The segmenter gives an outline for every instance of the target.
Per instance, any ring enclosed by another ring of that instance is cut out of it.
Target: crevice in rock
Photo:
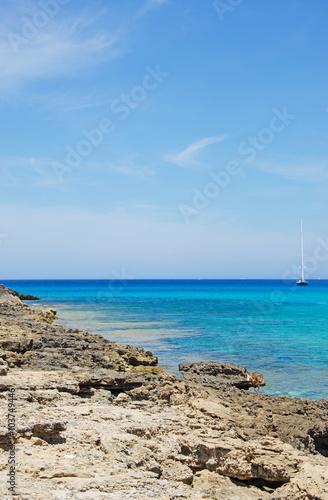
[[[313,441],[315,449],[317,452],[326,457],[328,457],[328,435],[323,435],[321,436],[317,436],[313,437]]]
[[[66,438],[60,435],[61,434],[56,434],[49,436],[41,434],[33,434],[34,436],[39,438],[48,443],[49,444],[61,444],[66,443]]]
[[[268,481],[264,479],[260,479],[256,478],[256,479],[243,480],[232,478],[230,477],[231,481],[236,485],[239,486],[243,485],[248,486],[253,486],[261,490],[261,491],[265,491],[271,493],[272,493],[278,488],[279,488],[285,484],[287,483],[285,482],[274,482]]]

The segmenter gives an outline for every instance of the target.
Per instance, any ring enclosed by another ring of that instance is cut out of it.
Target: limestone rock
[[[20,294],[19,296],[20,300],[25,301],[37,301],[41,299],[33,295],[27,294]]]
[[[0,376],[3,376],[7,375],[8,371],[9,368],[7,363],[1,358],[0,359]]]
[[[17,402],[15,410],[16,427],[14,436],[19,460],[19,483],[24,494],[18,496],[42,500],[90,499],[179,500],[327,500],[328,440],[328,402],[276,397],[245,390],[255,377],[244,368],[220,363],[185,364],[183,380],[167,373],[158,373],[157,358],[139,348],[120,345],[93,334],[55,324],[56,312],[22,304],[15,292],[0,288],[0,368],[9,365],[10,369],[0,380],[0,422],[0,456],[5,464],[8,458],[7,391],[14,389]],[[7,468],[0,468],[0,484],[6,484]]]
[[[114,404],[119,404],[119,405],[123,403],[129,403],[127,402],[131,401],[131,397],[127,394],[123,392],[122,391],[115,399]]]
[[[172,480],[182,482],[186,484],[191,484],[193,480],[193,472],[187,465],[177,462],[169,460],[161,464],[161,479]]]
[[[229,363],[222,363],[214,361],[204,361],[206,362],[194,363],[181,363],[179,366],[179,371],[183,373],[183,377],[187,379],[196,381],[204,385],[208,385],[213,387],[228,386],[232,386],[241,389],[248,389],[252,387],[258,387],[266,386],[262,375],[256,372],[250,373],[247,371],[245,367],[239,366]]]
[[[76,329],[72,329],[53,323],[56,319],[56,310],[49,308],[32,308],[22,303],[18,296],[1,284],[0,289],[0,344],[5,360],[11,365],[20,367],[47,370],[86,368],[92,370],[102,368],[120,371],[129,371],[138,369],[139,373],[143,371],[156,374],[158,361],[157,357],[148,351],[130,346],[122,346],[103,337]]]
[[[180,453],[176,458],[194,468],[208,469],[229,477],[241,480],[260,479],[271,482],[282,483],[289,482],[292,477],[297,473],[300,461],[299,453],[289,445],[284,443],[277,439],[267,437],[260,440],[245,442],[239,439],[226,438],[222,439],[196,438],[183,442]]]
[[[245,483],[230,479],[231,478],[206,470],[198,472],[194,475],[193,484],[193,488],[201,493],[203,499],[218,500],[270,500],[272,489],[263,487],[260,483],[258,487]]]
[[[0,285],[0,305],[10,305],[23,306],[22,302],[19,298],[19,294],[11,289],[10,288],[6,288],[4,285]]]
[[[270,500],[306,500],[311,499],[328,500],[328,471],[327,464],[324,465],[314,464],[307,460],[302,466],[298,474],[287,484],[280,488],[271,496]]]

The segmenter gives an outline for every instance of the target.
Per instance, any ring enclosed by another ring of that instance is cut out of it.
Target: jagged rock
[[[11,388],[14,388],[20,391],[23,391],[29,394],[38,395],[37,391],[47,391],[51,390],[59,392],[65,392],[73,394],[78,394],[81,389],[79,383],[79,379],[75,377],[72,373],[68,373],[63,371],[42,371],[20,370],[16,369],[10,370],[7,376],[1,378],[0,387],[0,391],[7,391]]]
[[[31,308],[25,304],[2,285],[0,289],[0,317],[1,321],[0,334],[0,347],[8,364],[21,367],[47,370],[52,369],[75,369],[80,368],[97,369],[102,368],[123,371],[135,370],[137,368],[140,373],[144,366],[147,373],[156,373],[158,360],[151,352],[130,346],[122,346],[98,335],[54,324],[56,317],[56,310],[49,308]],[[10,338],[7,337],[10,330]]]
[[[0,296],[9,294],[15,297],[19,297],[19,293],[16,291],[8,287],[6,287],[2,284],[0,284]]]
[[[7,363],[0,357],[0,376],[6,376],[9,368]]]
[[[27,294],[20,294],[19,296],[20,300],[25,301],[37,301],[41,299],[33,295]]]
[[[47,422],[41,422],[34,424],[31,428],[32,435],[35,436],[42,438],[45,440],[47,440],[54,437],[60,435],[58,434],[66,429],[66,422],[57,421],[53,422],[45,421]]]
[[[262,485],[257,486],[234,480],[228,477],[206,470],[195,473],[193,480],[193,488],[201,493],[203,499],[218,500],[270,500],[272,489],[267,488],[267,492]]]
[[[122,391],[115,399],[114,404],[118,404],[127,403],[130,401],[131,401],[131,397],[127,394],[123,392]]]
[[[305,462],[300,469],[298,474],[287,484],[276,490],[274,494],[271,496],[270,500],[306,500],[310,499],[321,500],[328,500],[328,472],[327,465],[322,465]]]
[[[191,484],[193,480],[193,472],[187,465],[171,460],[169,460],[161,464],[161,479],[173,480],[185,483],[186,484]]]
[[[204,385],[208,385],[213,387],[228,386],[232,386],[241,389],[248,389],[252,387],[258,388],[266,385],[263,379],[263,375],[256,372],[250,373],[247,371],[245,367],[239,366],[229,363],[222,363],[214,361],[204,361],[206,362],[194,363],[181,363],[179,366],[179,371],[182,372],[184,378],[196,381]]]
[[[237,438],[236,439],[228,438],[221,439],[197,438],[195,437],[190,440],[184,441],[181,447],[180,454],[175,458],[190,467],[198,469],[207,469],[238,480],[261,479],[271,482],[280,483],[289,482],[292,477],[294,477],[298,470],[300,461],[299,457],[300,453],[288,445],[275,438],[263,438],[259,440],[245,442]]]
[[[56,420],[50,417],[46,420],[36,422],[35,420],[26,418],[25,417],[24,422],[19,421],[11,435],[7,427],[0,427],[0,447],[6,447],[13,436],[16,440],[21,437],[26,437],[31,438],[32,436],[43,439],[45,441],[49,442],[61,441],[60,433],[66,429],[66,422]]]
[[[27,300],[25,301],[32,300],[40,300],[39,298],[33,295],[27,294],[20,294],[16,291],[1,284],[0,287],[0,302],[1,300],[1,296],[3,296],[3,300],[8,300],[7,294],[8,295],[18,298],[22,301],[23,300]],[[8,303],[18,303],[17,301],[13,302],[9,301]]]
[[[150,390],[146,387],[143,386],[136,388],[129,391],[129,394],[132,399],[132,400],[139,401],[150,399],[151,393],[150,395]]]
[[[19,298],[19,294],[13,290],[9,288],[7,288],[3,285],[0,285],[0,305],[6,305],[6,304],[10,305],[23,306],[22,302]]]
[[[243,390],[255,377],[242,367],[214,363],[183,365],[183,380],[164,372],[155,377],[157,359],[148,352],[128,346],[121,346],[96,335],[55,324],[55,311],[31,307],[22,303],[17,296],[0,287],[0,352],[1,366],[10,365],[10,371],[0,379],[0,419],[4,426],[0,431],[0,456],[7,462],[8,431],[6,427],[8,391],[14,389],[17,400],[15,438],[19,461],[19,480],[24,489],[24,496],[32,496],[36,500],[44,500],[46,490],[49,500],[69,498],[101,498],[144,500],[157,499],[202,500],[327,500],[328,440],[328,402],[279,397]],[[6,484],[7,468],[0,469],[0,483]]]

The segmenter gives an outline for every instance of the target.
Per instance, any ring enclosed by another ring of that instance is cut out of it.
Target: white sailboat
[[[302,217],[302,213],[301,215],[301,278],[302,279],[298,280],[296,284],[299,286],[307,286],[308,284],[304,277],[304,263],[303,244],[303,230]]]

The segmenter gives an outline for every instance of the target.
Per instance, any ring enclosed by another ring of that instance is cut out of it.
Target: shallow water
[[[157,355],[161,366],[177,374],[179,363],[185,361],[217,360],[246,366],[249,371],[259,371],[263,374],[268,386],[260,390],[266,393],[305,397],[311,399],[328,398],[328,390],[326,382],[328,378],[328,280],[312,280],[307,287],[297,287],[293,281],[265,280],[145,280],[123,281],[89,280],[52,280],[48,281],[5,281],[4,284],[24,293],[29,293],[42,297],[42,303],[56,307],[62,324],[100,333],[106,338],[119,342],[143,347]]]

